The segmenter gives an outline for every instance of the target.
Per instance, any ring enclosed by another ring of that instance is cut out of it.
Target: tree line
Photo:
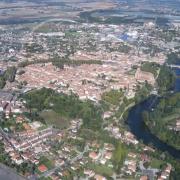
[[[98,60],[71,60],[64,58],[53,58],[48,60],[41,59],[43,60],[30,61],[26,61],[20,62],[18,66],[21,67],[25,67],[30,65],[35,64],[47,63],[52,62],[53,65],[61,69],[65,68],[64,67],[64,65],[73,66],[79,66],[83,64],[97,64],[101,65],[102,63],[102,61]]]

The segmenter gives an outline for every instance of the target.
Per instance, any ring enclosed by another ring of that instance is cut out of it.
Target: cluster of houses
[[[101,144],[95,141],[91,141],[93,142],[88,142],[85,147],[83,152],[77,152],[77,150],[75,146],[66,143],[57,151],[58,155],[55,160],[55,166],[58,167],[55,174],[54,172],[50,174],[50,177],[55,179],[59,179],[68,174],[68,169],[71,169],[71,171],[75,172],[79,170],[83,170],[82,173],[82,177],[86,179],[93,178],[97,180],[101,180],[102,179],[106,180],[106,178],[100,174],[96,173],[97,172],[87,165],[90,163],[93,163],[101,165],[106,165],[112,168],[112,164],[111,161],[112,157],[112,153],[115,147],[111,144],[105,143],[103,144],[103,148],[101,148]],[[43,169],[48,169],[43,167]],[[86,153],[87,155],[83,154]]]
[[[90,150],[88,156],[90,160],[90,162],[101,165],[104,165],[110,168],[113,168],[112,160],[113,154],[114,149],[115,149],[114,145],[108,143],[104,143],[102,147],[98,142],[94,141],[90,144],[89,143]],[[103,180],[107,179],[101,175],[97,174],[96,173],[95,171],[90,168],[85,168],[84,171],[84,175],[86,175],[86,178],[93,178],[98,180],[100,179],[105,179]]]
[[[85,175],[89,178],[94,178],[96,180],[107,180],[104,176],[97,174],[92,170],[86,169],[84,169],[84,175]]]
[[[180,120],[178,120],[180,119],[176,120],[176,122],[174,126],[169,126],[167,127],[171,130],[175,130],[173,131],[179,132],[180,130]]]
[[[5,91],[0,91],[0,114],[5,116],[8,119],[12,113],[22,113],[24,109],[23,103],[17,100],[17,97],[12,94],[11,92]]]
[[[87,178],[93,178],[99,180],[103,179],[105,180],[107,179],[103,175],[96,172],[96,171],[87,165],[90,163],[95,164],[101,166],[106,166],[109,168],[113,169],[113,165],[112,160],[113,156],[113,152],[115,149],[114,145],[107,143],[99,143],[98,141],[94,141],[86,142],[84,147],[80,151],[77,144],[73,144],[66,142],[59,146],[64,139],[71,140],[82,140],[82,138],[78,136],[78,132],[82,125],[82,119],[77,119],[71,120],[69,126],[66,130],[62,131],[54,129],[51,127],[44,127],[43,124],[37,121],[30,122],[29,120],[22,115],[16,115],[15,118],[17,123],[19,123],[23,126],[23,130],[19,132],[14,132],[13,136],[10,136],[6,133],[2,134],[3,138],[2,139],[5,148],[5,152],[9,154],[11,161],[20,166],[24,162],[30,162],[36,165],[38,170],[41,174],[46,173],[53,179],[59,179],[67,175],[69,167],[73,172],[75,172],[83,169],[83,177]],[[138,142],[132,133],[126,131],[122,131],[119,127],[114,124],[109,124],[105,129],[116,139],[118,139],[128,145],[131,144],[137,146]],[[132,176],[136,175],[139,163],[138,160],[139,156],[133,152],[129,152],[122,168],[123,173],[128,176]],[[51,171],[47,165],[40,163],[39,159],[43,154],[50,158],[52,162],[54,169]],[[161,179],[168,175],[167,173],[170,166],[168,166],[161,174]],[[144,147],[144,151],[154,151],[148,147]],[[54,149],[54,148],[57,144],[60,148]],[[108,117],[112,115],[108,113]],[[54,155],[54,150],[56,152]]]
[[[92,144],[91,146],[94,150],[89,152],[89,157],[93,162],[102,164],[102,165],[106,164],[106,162],[112,158],[112,153],[114,149],[114,146],[111,144],[109,144],[105,143],[103,148],[101,149],[99,146],[99,144]],[[112,166],[111,164],[110,166]]]
[[[118,126],[114,126],[113,124],[108,125],[110,126],[105,127],[105,130],[109,132],[111,136],[112,136],[116,139],[120,139],[121,141],[126,143],[127,144],[132,144],[137,145],[139,142],[138,141],[132,133],[128,131],[121,132],[119,127]]]
[[[49,146],[44,144],[48,139],[52,137],[56,137],[56,132],[50,127],[40,130],[37,129],[42,126],[41,125],[40,123],[35,121],[35,122],[30,123],[24,122],[24,120],[21,116],[17,118],[17,121],[22,123],[24,127],[24,130],[20,132],[16,132],[12,135],[11,133],[11,136],[6,133],[3,134],[3,140],[5,152],[9,154],[11,158],[11,160],[17,164],[18,165],[22,164],[24,162],[29,161],[33,163],[33,164],[37,164],[39,163],[38,159],[43,153],[48,152],[50,147]]]
[[[172,171],[172,167],[169,163],[165,168],[161,173],[161,174],[158,178],[158,180],[165,180],[169,179],[171,171]]]
[[[124,163],[124,165],[121,170],[124,172],[125,172],[126,175],[131,175],[129,176],[135,175],[137,168],[138,163],[137,162],[137,154],[133,153],[134,152],[129,152],[127,158]]]
[[[69,130],[68,137],[74,139],[78,138],[77,137],[77,133],[80,128],[81,127],[83,123],[82,119],[75,119],[77,120],[72,120],[70,123],[70,127],[67,129]]]

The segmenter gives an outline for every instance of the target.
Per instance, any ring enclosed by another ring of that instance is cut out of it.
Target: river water
[[[127,122],[131,131],[136,137],[138,140],[142,140],[144,144],[148,145],[149,144],[153,145],[155,148],[163,152],[167,152],[171,155],[177,159],[180,159],[180,150],[175,149],[174,147],[170,146],[156,137],[156,136],[152,134],[143,121],[142,116],[142,112],[145,110],[151,110],[153,104],[156,104],[156,101],[158,101],[158,99],[156,96],[152,96],[143,102],[135,106],[130,110]],[[180,92],[180,78],[177,78],[176,81],[174,89],[175,92]],[[180,69],[175,69],[173,70],[177,73],[176,74],[180,76]]]

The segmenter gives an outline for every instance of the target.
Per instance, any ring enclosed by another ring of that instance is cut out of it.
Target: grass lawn
[[[38,166],[41,165],[45,165],[49,171],[51,169],[54,167],[54,163],[49,159],[44,156],[41,156],[39,160],[39,165],[37,166],[35,171],[37,172],[35,173],[41,174],[43,173],[39,171]]]
[[[111,90],[111,91],[103,93],[102,98],[102,100],[113,105],[119,105],[121,99],[123,98],[124,94],[122,91],[115,90]]]
[[[96,173],[107,176],[112,176],[113,174],[113,169],[110,168],[105,165],[100,165],[92,164],[88,164],[88,168],[89,168],[95,171]]]
[[[66,128],[67,128],[69,124],[69,120],[66,118],[62,117],[57,113],[52,110],[47,110],[49,111],[44,111],[40,113],[40,116],[45,120],[48,125],[53,125],[61,129]]]
[[[174,114],[167,116],[163,118],[163,121],[167,123],[171,121],[175,121],[176,119],[180,117],[180,114],[178,113],[174,113]]]
[[[152,159],[151,163],[150,164],[151,167],[154,168],[160,169],[160,167],[164,162],[161,160],[156,159]]]
[[[128,71],[127,74],[130,75],[135,75],[135,74],[137,70],[138,69],[132,69]]]

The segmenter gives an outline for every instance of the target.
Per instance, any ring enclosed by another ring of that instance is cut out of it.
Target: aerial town
[[[151,12],[151,5],[147,8],[145,1],[135,5],[124,1],[107,0],[103,3],[97,0],[92,2],[83,2],[69,1],[57,2],[53,0],[52,4],[48,1],[37,5],[35,1],[29,2],[25,0],[23,4],[18,0],[12,3],[0,2],[0,147],[0,179],[15,180],[27,179],[32,180],[119,180],[124,179],[147,180],[167,180],[180,178],[180,143],[179,139],[180,127],[180,107],[179,103],[180,81],[180,10],[175,10],[176,2],[157,7]],[[171,13],[171,7],[174,11],[166,18],[159,17],[153,18],[148,14],[155,13],[159,15]],[[162,124],[163,130],[155,119],[152,123],[152,118],[166,119]],[[1,177],[5,168],[10,178]],[[158,110],[170,113],[161,116]],[[24,13],[24,19],[16,20]],[[27,7],[29,11],[24,12],[23,6]],[[159,134],[154,134],[159,127]],[[158,100],[164,96],[166,100]],[[138,13],[135,17],[131,13]],[[145,15],[138,15],[140,12]]]

